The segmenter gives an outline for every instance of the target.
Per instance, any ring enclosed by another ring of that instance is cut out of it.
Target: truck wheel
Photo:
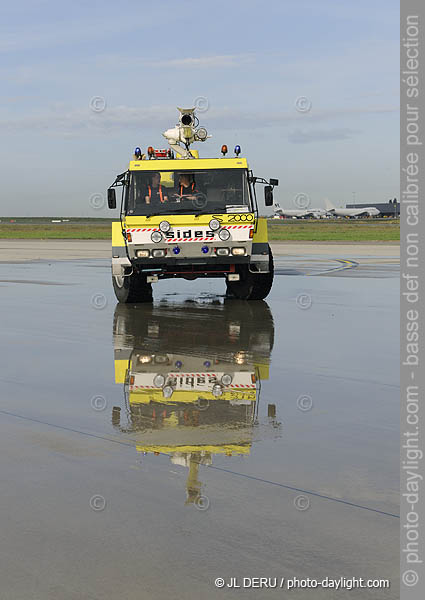
[[[253,273],[249,271],[247,267],[239,270],[240,277],[240,281],[234,282],[227,282],[227,295],[235,297],[244,300],[262,300],[266,298],[270,292],[273,283],[274,273],[274,265],[272,252],[269,245],[269,273]]]
[[[117,300],[122,303],[133,303],[152,302],[152,285],[146,282],[146,277],[136,273],[124,277],[112,276],[113,286]]]

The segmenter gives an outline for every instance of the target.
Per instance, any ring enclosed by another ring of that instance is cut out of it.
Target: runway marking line
[[[329,259],[335,262],[338,262],[342,264],[342,266],[340,266],[325,270],[318,273],[307,273],[304,275],[309,276],[319,275],[327,273],[340,271],[350,269],[356,268],[360,265],[359,264],[358,262],[346,259]]]

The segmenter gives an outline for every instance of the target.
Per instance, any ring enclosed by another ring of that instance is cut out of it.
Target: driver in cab
[[[147,185],[145,196],[145,200],[146,204],[152,204],[157,205],[165,202],[169,200],[160,182],[161,180],[161,176],[159,172],[157,172],[152,174],[151,179],[151,183]]]

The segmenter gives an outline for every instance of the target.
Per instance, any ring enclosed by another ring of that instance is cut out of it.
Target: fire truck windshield
[[[241,169],[217,169],[215,170],[193,171],[131,171],[126,197],[126,214],[130,216],[145,216],[167,214],[190,214],[238,212],[249,212],[253,210],[247,179],[247,173]]]

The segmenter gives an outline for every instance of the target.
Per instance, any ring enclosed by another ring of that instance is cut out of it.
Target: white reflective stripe
[[[226,373],[222,372],[171,372],[163,374],[166,380],[175,379],[176,389],[191,389],[206,390],[210,388],[213,384],[221,382],[221,377]],[[232,384],[222,387],[225,389],[256,389],[256,384],[252,382],[252,377],[254,373],[249,371],[235,372],[230,371],[233,377]],[[133,373],[130,374],[134,377],[134,384],[130,386],[130,389],[161,389],[153,385],[153,380],[157,372]]]
[[[221,242],[218,232],[212,232],[208,227],[202,226],[191,225],[189,226],[175,227],[168,232],[168,235],[174,234],[174,237],[168,237],[163,233],[163,242],[168,243],[201,242]],[[251,241],[250,232],[254,225],[224,225],[222,229],[228,229],[231,235],[229,241]],[[138,244],[151,243],[151,236],[153,231],[159,231],[158,227],[145,228],[128,228],[126,233],[131,233],[133,243]],[[206,236],[207,232],[215,234]]]
[[[151,232],[157,230],[159,230],[159,227],[153,227],[151,228],[129,228],[125,231],[128,233],[128,232],[132,233],[137,232],[147,232],[145,231]]]

